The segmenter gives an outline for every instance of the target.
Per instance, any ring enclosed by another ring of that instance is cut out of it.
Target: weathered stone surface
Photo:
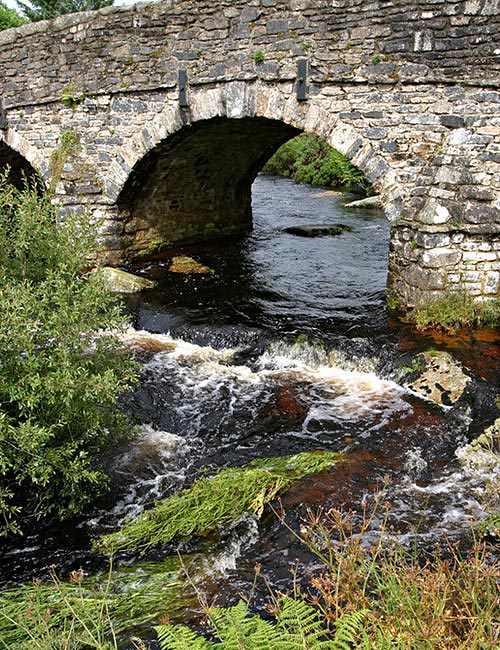
[[[363,199],[352,201],[348,203],[344,204],[344,207],[354,208],[371,209],[381,209],[383,206],[379,196],[375,195],[375,196],[368,197]]]
[[[404,386],[437,404],[449,406],[456,402],[462,395],[471,379],[463,370],[461,366],[449,353],[441,351],[425,352],[416,357],[413,365],[415,370],[410,373],[411,379],[403,382]]]
[[[444,248],[437,248],[424,252],[421,259],[423,267],[434,268],[440,268],[448,266],[455,266],[462,256],[462,253],[458,250],[442,247]]]

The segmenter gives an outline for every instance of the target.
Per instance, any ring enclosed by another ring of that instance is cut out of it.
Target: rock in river
[[[291,226],[284,229],[284,232],[295,235],[305,237],[314,237],[339,235],[343,232],[352,231],[353,227],[343,224],[324,225],[310,224],[306,224],[302,225]]]
[[[120,269],[109,267],[104,267],[98,270],[102,278],[104,283],[110,291],[118,293],[136,293],[154,286],[154,282],[145,278],[140,277]]]
[[[189,274],[192,273],[209,274],[215,272],[207,266],[200,263],[188,256],[177,256],[172,258],[171,264],[168,270],[175,273]]]
[[[414,359],[413,370],[403,382],[403,385],[437,404],[449,406],[455,403],[463,394],[471,379],[463,370],[461,364],[454,359],[449,353],[442,351],[428,351],[420,354]]]
[[[369,209],[380,209],[383,207],[379,197],[380,196],[376,195],[362,199],[353,201],[349,203],[344,204],[344,207],[356,208]]]

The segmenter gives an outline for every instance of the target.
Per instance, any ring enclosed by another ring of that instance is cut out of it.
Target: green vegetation
[[[10,8],[6,5],[0,0],[0,31],[13,27],[19,26],[28,21],[19,15],[15,10]]]
[[[362,172],[351,164],[349,160],[318,137],[307,134],[301,134],[282,145],[264,166],[263,171],[273,174],[289,177],[299,183],[305,183],[317,186],[340,188],[345,190],[362,192],[367,195],[372,194],[372,189]]]
[[[500,323],[500,301],[496,299],[492,300],[478,301],[470,294],[464,291],[447,291],[442,295],[417,304],[414,310],[408,314],[408,318],[421,330],[430,329],[441,329],[451,332],[461,327],[497,327]]]
[[[169,616],[179,616],[183,607],[194,608],[191,600],[197,587],[190,575],[197,568],[197,556],[112,570],[107,576],[87,577],[81,571],[71,572],[70,582],[63,582],[53,573],[52,582],[39,582],[0,593],[0,646],[13,650],[53,650],[67,648],[74,650],[118,650],[130,634],[139,634],[145,624],[155,622],[162,650],[238,649],[245,650],[349,650],[482,650],[499,647],[500,561],[484,541],[473,540],[469,555],[462,555],[457,546],[444,538],[444,554],[438,550],[426,555],[404,549],[393,541],[388,522],[389,509],[382,490],[376,497],[373,509],[356,514],[334,509],[308,514],[298,533],[289,529],[318,560],[308,585],[294,585],[293,595],[272,595],[268,611],[275,619],[251,614],[251,599],[228,608],[209,606],[201,593],[199,607],[208,620],[207,638],[184,626],[165,623]],[[132,647],[142,650],[145,644],[134,637]],[[180,578],[180,565],[187,572],[189,579]]]
[[[177,558],[170,558],[160,564],[141,564],[133,570],[112,568],[107,574],[91,577],[80,570],[71,572],[68,580],[61,580],[52,567],[50,580],[40,581],[0,592],[0,649],[17,650],[46,650],[81,649],[110,650],[118,647],[118,638],[124,638],[151,620],[160,621],[167,610],[171,614],[189,603],[187,594],[190,590],[181,570],[181,561]]]
[[[52,152],[50,160],[51,183],[50,186],[51,191],[53,191],[60,180],[66,162],[69,156],[77,154],[80,147],[80,138],[78,132],[74,130],[66,130],[61,133],[60,141],[58,147]]]
[[[500,605],[500,560],[491,554],[486,544],[475,543],[469,556],[462,556],[456,546],[449,543],[446,548],[446,559],[437,551],[426,558],[419,555],[417,551],[408,552],[390,541],[391,535],[385,522],[379,527],[377,540],[371,546],[366,543],[366,533],[375,540],[373,526],[375,512],[365,515],[360,523],[356,525],[354,515],[332,509],[317,516],[311,513],[301,528],[302,541],[320,560],[321,566],[315,573],[307,590],[296,589],[295,598],[280,598],[271,609],[277,618],[275,626],[247,613],[247,606],[242,603],[230,609],[206,608],[210,632],[222,641],[215,644],[181,626],[158,626],[158,635],[162,642],[162,650],[187,650],[219,648],[245,648],[249,650],[293,650],[323,648],[330,650],[356,648],[360,650],[482,650],[499,647],[500,635],[498,616]]]
[[[74,110],[76,109],[76,106],[84,100],[86,96],[84,92],[78,89],[77,84],[71,84],[64,88],[62,92],[61,99],[63,105]]]
[[[329,452],[305,452],[291,456],[258,460],[244,466],[227,468],[210,478],[200,478],[191,487],[158,502],[153,509],[147,511],[136,521],[123,527],[117,532],[101,538],[97,548],[106,551],[129,550],[143,550],[156,545],[165,544],[174,539],[203,535],[235,522],[243,513],[248,512],[261,516],[264,506],[299,478],[321,471],[344,458],[340,454]]]
[[[253,55],[253,60],[256,64],[260,64],[264,62],[265,58],[264,53],[260,50],[256,50]]]
[[[223,650],[241,649],[246,650],[346,650],[355,642],[362,628],[364,612],[356,612],[348,614],[340,621],[334,634],[327,635],[328,631],[319,617],[317,610],[304,601],[285,596],[280,598],[275,607],[276,625],[256,615],[250,616],[248,604],[243,601],[232,607],[226,608],[213,607],[207,610],[207,618],[214,634],[221,642],[211,642],[193,632],[187,627],[171,625],[163,625],[156,628],[162,650],[209,650],[213,648]]]
[[[113,4],[113,0],[30,0],[29,4],[16,0],[17,4],[25,17],[32,22],[54,18],[60,15],[83,11],[96,10]]]
[[[33,188],[19,190],[9,185],[3,176],[0,183],[0,370],[0,533],[19,531],[23,517],[38,518],[53,514],[62,519],[80,512],[106,483],[106,476],[95,467],[95,461],[104,448],[128,430],[128,421],[116,405],[117,399],[134,381],[134,361],[124,354],[118,354],[119,342],[113,335],[95,333],[106,328],[119,328],[123,319],[97,273],[87,273],[88,259],[94,240],[94,233],[83,218],[68,218],[58,225],[56,211],[48,196],[42,196]]]

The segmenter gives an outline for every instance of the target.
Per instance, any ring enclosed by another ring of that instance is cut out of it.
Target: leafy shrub
[[[83,11],[96,10],[109,5],[113,4],[113,0],[32,0],[27,4],[19,0],[15,0],[18,6],[29,21],[49,20],[61,15]]]
[[[118,327],[122,321],[118,310],[97,274],[86,272],[94,234],[83,219],[69,219],[62,225],[56,223],[56,212],[48,196],[42,197],[33,189],[17,190],[0,178],[0,367],[0,513],[3,519],[0,532],[18,530],[21,516],[40,517],[53,513],[62,518],[78,513],[105,482],[105,475],[94,467],[95,460],[108,443],[126,429],[126,419],[116,406],[117,398],[134,380],[134,368],[132,359],[117,353],[118,341],[110,334],[95,335],[99,330]]]
[[[363,173],[351,164],[349,160],[318,137],[307,134],[302,134],[284,144],[265,165],[263,171],[292,178],[296,182],[309,184],[317,186],[340,187],[347,190],[358,191],[368,194],[372,191],[370,186]]]
[[[23,18],[14,10],[10,8],[2,2],[0,0],[0,31],[6,29],[19,26],[23,24],[28,21]]]

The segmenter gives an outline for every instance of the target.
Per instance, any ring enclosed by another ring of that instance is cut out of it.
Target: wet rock
[[[344,205],[344,207],[356,208],[371,209],[380,209],[383,207],[379,197],[380,196],[376,195],[362,199],[353,201]]]
[[[110,291],[118,293],[136,293],[154,286],[154,282],[150,280],[143,278],[117,268],[107,267],[103,267],[97,271],[101,276],[105,284]]]
[[[215,272],[207,266],[200,263],[188,256],[177,256],[172,259],[171,264],[168,270],[174,273],[189,274],[193,273],[206,274],[211,274]]]
[[[347,231],[353,231],[352,227],[344,224],[324,225],[308,224],[286,227],[283,231],[290,234],[305,237],[335,236]]]
[[[131,328],[119,334],[120,341],[125,349],[132,350],[137,353],[142,357],[147,358],[154,355],[159,352],[173,352],[177,347],[177,343],[166,335],[152,333],[142,330],[136,330]]]
[[[440,405],[451,406],[461,397],[471,380],[470,376],[465,373],[461,365],[449,353],[441,351],[427,351],[415,357],[411,370],[403,383],[405,387]]]

